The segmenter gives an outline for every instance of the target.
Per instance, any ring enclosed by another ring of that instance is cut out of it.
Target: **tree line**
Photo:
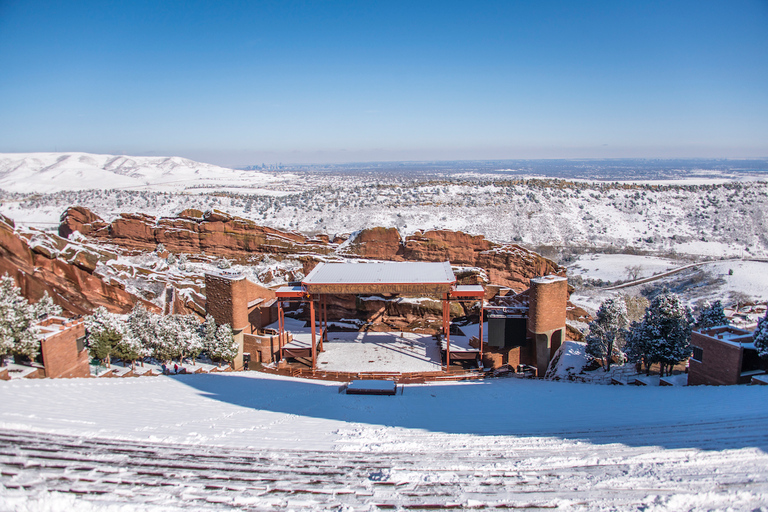
[[[651,301],[640,320],[630,323],[626,301],[623,296],[604,300],[589,327],[589,332],[585,339],[587,354],[602,362],[604,369],[608,371],[613,360],[624,360],[641,365],[648,376],[652,364],[660,364],[660,375],[670,375],[673,367],[691,356],[690,336],[693,329],[702,329],[729,324],[720,300],[704,304],[695,318],[691,307],[685,305],[678,295],[665,291]],[[768,359],[768,313],[760,320],[754,334],[754,342],[760,356]]]
[[[194,315],[162,315],[151,312],[138,304],[128,315],[113,314],[101,307],[84,319],[86,330],[85,344],[91,357],[101,360],[108,366],[114,357],[133,364],[149,356],[163,362],[189,357],[193,359],[204,352],[214,361],[230,362],[237,356],[239,347],[228,324],[218,325],[210,314],[203,323]],[[39,356],[41,346],[39,322],[50,316],[60,315],[62,311],[46,293],[37,303],[30,303],[21,293],[14,280],[6,274],[0,278],[0,364],[4,364],[5,358],[10,355],[19,363],[27,359],[34,360]]]
[[[194,359],[202,353],[206,353],[213,361],[230,362],[237,356],[239,346],[234,339],[230,324],[217,324],[211,314],[201,323],[195,315],[174,314],[164,316],[149,311],[139,304],[127,316],[111,313],[101,306],[93,314],[85,318],[86,334],[86,344],[92,357],[101,360],[108,367],[114,357],[133,364],[138,360],[151,357],[161,362],[184,359],[188,357]]]

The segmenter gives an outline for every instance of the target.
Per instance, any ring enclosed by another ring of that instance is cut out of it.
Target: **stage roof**
[[[456,281],[449,262],[366,262],[362,263],[320,263],[308,274],[301,284],[311,293],[366,294],[394,293],[399,294],[439,294],[449,292]]]

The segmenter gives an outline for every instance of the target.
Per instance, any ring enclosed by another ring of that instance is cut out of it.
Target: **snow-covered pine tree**
[[[626,303],[620,298],[612,298],[604,301],[601,305],[594,320],[589,325],[589,333],[586,338],[586,352],[593,357],[602,360],[606,371],[610,369],[613,354],[622,350],[625,334],[625,330],[628,324]]]
[[[47,290],[41,299],[34,305],[36,317],[40,319],[45,318],[49,316],[57,316],[62,314],[62,308],[53,302],[52,298],[48,295]]]
[[[169,361],[181,357],[183,350],[183,336],[180,332],[179,327],[175,317],[178,315],[170,315],[168,316],[158,316],[156,324],[157,326],[157,334],[156,341],[153,348],[156,359],[163,361]]]
[[[207,350],[207,348],[214,340],[216,335],[217,327],[216,321],[212,315],[208,314],[204,322],[200,325],[201,335],[203,340],[204,350]]]
[[[136,305],[128,316],[126,323],[126,334],[131,338],[131,342],[142,347],[142,356],[146,357],[152,355],[161,361],[168,360],[161,357],[164,355],[164,349],[159,349],[162,342],[160,338],[160,328],[159,324],[160,316],[150,312],[140,305]]]
[[[99,307],[90,315],[85,318],[86,336],[86,345],[89,350],[89,354],[93,357],[103,361],[108,368],[110,366],[112,356],[122,357],[119,353],[119,345],[122,341],[125,330],[125,325],[119,316],[111,313],[103,307]]]
[[[208,343],[206,350],[213,361],[219,361],[219,367],[222,361],[230,362],[234,360],[239,351],[239,345],[234,339],[232,330],[228,323],[217,326],[215,335]]]
[[[695,327],[698,329],[702,329],[717,326],[728,325],[728,320],[725,315],[723,306],[721,300],[717,300],[712,303],[708,301],[704,303],[702,308],[699,313]]]
[[[17,358],[34,358],[40,351],[40,342],[37,336],[37,329],[34,323],[37,319],[36,309],[22,296],[19,288],[15,286],[15,281],[6,274],[0,278],[0,361],[4,361],[5,355],[13,355]]]
[[[694,320],[690,308],[684,305],[680,297],[673,293],[665,292],[653,299],[641,322],[633,324],[630,334],[627,339],[626,352],[631,361],[643,361],[646,367],[646,373],[650,373],[650,365],[654,363],[660,363],[661,367],[660,374],[664,375],[667,369],[671,372],[671,367],[690,356],[690,336]]]
[[[753,334],[753,340],[759,356],[765,359],[768,359],[768,310],[765,316],[759,320],[756,328]]]
[[[186,315],[172,315],[167,318],[172,318],[176,325],[178,338],[176,339],[180,349],[180,357],[183,358],[188,356],[192,358],[194,365],[194,360],[204,348],[203,337],[200,328],[201,324],[195,315],[188,314]]]

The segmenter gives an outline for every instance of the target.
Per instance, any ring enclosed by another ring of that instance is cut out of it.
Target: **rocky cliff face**
[[[203,252],[244,262],[254,254],[298,254],[302,253],[327,254],[334,251],[336,245],[329,242],[327,238],[310,238],[298,233],[285,232],[258,225],[249,220],[235,217],[219,211],[202,212],[195,210],[184,210],[179,216],[170,218],[158,218],[138,213],[124,213],[109,224],[83,207],[70,207],[62,214],[59,232],[64,238],[75,231],[96,239],[116,244],[126,249],[137,250],[154,250],[161,242],[169,252],[195,254]]]
[[[27,299],[35,303],[46,291],[59,306],[69,315],[89,314],[100,305],[113,312],[128,313],[137,302],[142,302],[139,298],[127,292],[120,283],[105,280],[93,272],[98,264],[117,257],[107,251],[77,243],[48,233],[33,231],[16,231],[11,220],[3,217],[0,221],[0,273],[6,273],[13,277]],[[153,304],[145,303],[151,309],[158,309]]]
[[[436,230],[415,233],[403,239],[396,228],[374,227],[357,232],[349,240],[335,239],[332,243],[327,235],[310,238],[295,232],[286,232],[257,225],[251,221],[216,211],[206,212],[187,210],[172,218],[157,218],[141,214],[123,214],[109,224],[85,208],[72,206],[62,215],[59,232],[64,238],[75,231],[94,238],[116,244],[130,250],[153,250],[160,242],[170,252],[195,254],[203,252],[245,263],[256,254],[300,255],[307,273],[317,263],[310,255],[330,255],[394,261],[450,261],[453,265],[473,267],[459,274],[459,278],[478,279],[496,285],[505,286],[519,292],[527,288],[531,277],[552,274],[564,275],[566,269],[531,251],[513,244],[498,244],[484,238],[454,231]]]
[[[347,255],[365,258],[406,261],[449,261],[454,265],[460,265],[482,269],[489,283],[509,287],[518,292],[528,288],[530,278],[550,274],[565,275],[565,268],[531,251],[514,244],[498,244],[490,241],[481,236],[475,236],[460,232],[443,230],[433,230],[415,233],[401,240],[396,229],[373,228],[359,232],[344,248]]]

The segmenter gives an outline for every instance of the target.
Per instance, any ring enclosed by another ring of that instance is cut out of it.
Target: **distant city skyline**
[[[114,2],[78,1],[66,3],[10,0],[0,6],[0,152],[73,151],[114,154],[179,156],[232,167],[269,163],[339,163],[372,161],[573,158],[768,158],[768,4],[765,0],[617,2],[613,1],[347,2]]]

